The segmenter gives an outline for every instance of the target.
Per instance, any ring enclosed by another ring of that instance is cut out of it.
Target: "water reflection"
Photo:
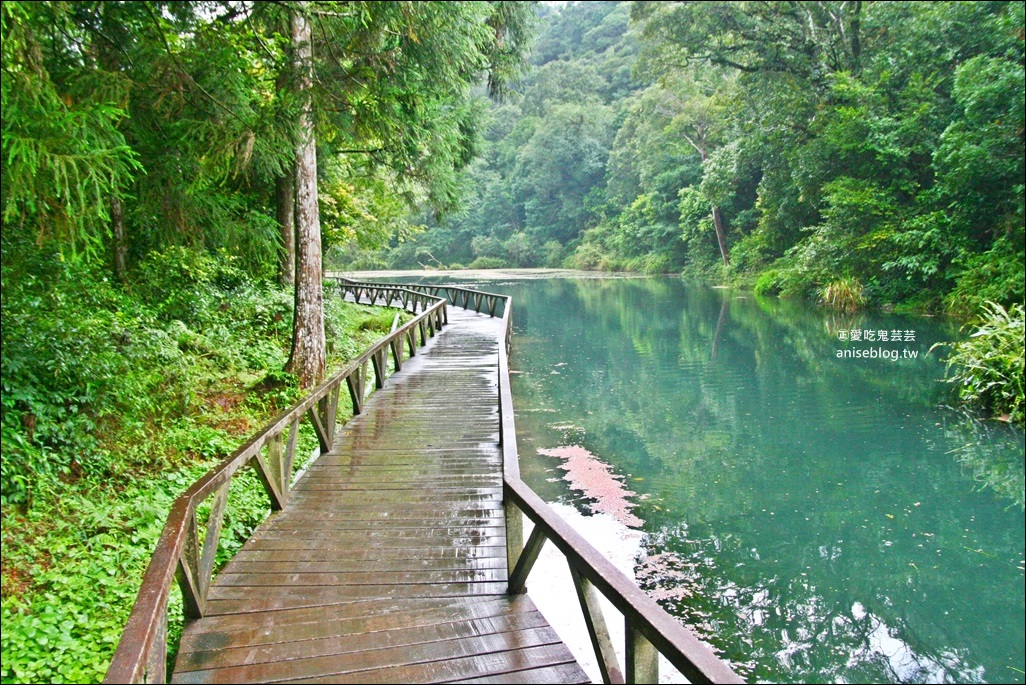
[[[524,479],[546,498],[591,510],[599,501],[568,484],[554,449],[577,446],[605,461],[634,496],[631,514],[643,520],[644,538],[635,573],[646,589],[706,638],[749,679],[784,681],[1022,681],[1024,642],[1022,432],[963,423],[936,405],[943,399],[942,364],[926,353],[934,342],[955,336],[953,328],[934,320],[881,314],[831,315],[793,303],[683,285],[671,279],[601,281],[538,281],[487,286],[512,293],[517,301],[513,386]],[[838,359],[836,350],[869,344],[917,353],[915,358]],[[842,331],[914,331],[915,341],[840,341]]]

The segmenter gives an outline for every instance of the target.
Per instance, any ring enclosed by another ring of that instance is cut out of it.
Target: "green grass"
[[[178,251],[155,257],[148,283],[144,277],[127,290],[118,290],[100,278],[73,271],[41,284],[4,277],[3,422],[2,611],[2,682],[96,682],[101,680],[116,646],[170,506],[179,493],[300,396],[293,379],[280,370],[286,360],[291,329],[290,295],[271,285],[254,282],[232,266]],[[336,370],[390,330],[395,310],[359,307],[328,296],[325,308],[330,367]],[[269,510],[266,495],[252,471],[234,479],[218,554],[219,565],[227,562]],[[297,468],[317,443],[312,431],[304,425],[297,451]],[[170,615],[181,617],[181,600],[176,588]]]

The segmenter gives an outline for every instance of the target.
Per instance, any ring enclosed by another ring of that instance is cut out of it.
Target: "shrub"
[[[961,401],[1021,425],[1024,421],[1024,352],[1024,308],[1022,304],[1015,304],[1007,310],[999,304],[991,302],[986,304],[984,313],[975,330],[966,341],[953,344],[953,353],[947,358],[948,381],[957,385],[959,397]]]
[[[844,277],[825,286],[821,293],[821,301],[834,309],[848,313],[856,311],[864,307],[866,303],[863,285],[856,277]]]
[[[605,255],[604,250],[598,245],[594,243],[581,243],[565,260],[565,265],[569,268],[583,270],[594,270],[598,268]]]
[[[550,240],[543,244],[541,250],[541,260],[544,267],[551,268],[558,268],[562,266],[564,255],[564,249],[562,244],[554,240]]]
[[[3,455],[1,483],[3,503],[27,503],[32,485],[43,487],[57,477],[88,475],[103,476],[112,465],[111,453],[102,447],[100,438],[116,423],[126,424],[126,417],[159,416],[164,407],[178,403],[182,388],[183,356],[175,340],[129,298],[114,290],[102,275],[91,269],[54,260],[44,265],[41,258],[38,274],[4,280],[3,314],[4,343],[0,350],[3,395],[0,409]],[[127,421],[128,430],[136,428],[132,419]]]
[[[776,269],[771,269],[759,275],[754,287],[754,292],[758,295],[778,295],[781,290],[781,274]]]
[[[495,269],[506,268],[510,265],[504,260],[496,257],[479,257],[470,263],[468,268],[473,269]]]
[[[987,301],[1009,304],[1023,300],[1026,281],[1026,268],[1024,264],[1021,234],[1014,239],[1002,236],[989,251],[968,258],[965,263],[965,269],[957,278],[955,287],[946,299],[947,307],[953,314],[967,318],[982,308]]]

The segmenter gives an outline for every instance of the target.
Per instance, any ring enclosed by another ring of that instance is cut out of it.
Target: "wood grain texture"
[[[526,595],[508,595],[501,456],[498,449],[497,370],[501,321],[450,306],[449,324],[423,351],[404,361],[401,369],[364,402],[361,414],[334,431],[332,450],[320,458],[293,487],[286,509],[269,517],[211,585],[205,615],[185,628],[172,682],[189,683],[290,681],[295,682],[587,682],[587,676]]]

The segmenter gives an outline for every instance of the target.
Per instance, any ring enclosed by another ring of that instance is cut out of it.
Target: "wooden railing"
[[[547,539],[566,557],[604,683],[658,683],[658,654],[662,655],[692,683],[742,683],[742,679],[707,646],[664,610],[570,526],[520,478],[516,432],[510,384],[508,355],[512,329],[512,299],[507,296],[485,293],[453,286],[414,285],[406,284],[406,288],[446,299],[450,303],[473,303],[472,309],[495,316],[501,303],[505,345],[499,345],[498,373],[499,381],[500,447],[503,459],[503,484],[508,566],[508,592],[525,593],[527,579]],[[600,592],[622,616],[625,624],[624,667],[620,666],[598,598]],[[333,277],[350,287],[383,287],[377,284]],[[524,514],[534,525],[528,540],[524,544],[523,521]]]
[[[362,412],[369,362],[373,365],[375,384],[380,389],[386,376],[389,351],[396,371],[402,367],[404,348],[410,357],[447,322],[447,302],[496,317],[501,309],[504,344],[499,346],[498,371],[499,379],[500,447],[503,459],[504,502],[510,594],[524,592],[529,574],[546,540],[550,540],[567,560],[603,678],[606,683],[658,682],[658,653],[662,655],[692,682],[741,683],[741,679],[705,645],[659,606],[580,535],[520,479],[515,425],[509,378],[508,350],[511,337],[512,301],[510,297],[452,286],[402,285],[359,282],[329,274],[342,295],[351,295],[356,301],[400,307],[419,314],[412,321],[396,329],[292,407],[197,482],[175,501],[104,682],[164,682],[166,673],[168,599],[175,578],[183,592],[186,620],[203,617],[231,478],[252,463],[276,511],[288,501],[298,424],[306,415],[315,429],[322,452],[330,449],[336,427],[339,391],[344,380],[351,396],[354,415]],[[601,592],[622,615],[625,622],[625,665],[621,670],[598,599]],[[201,536],[197,508],[211,499],[205,533]],[[523,534],[523,515],[535,524],[525,545]]]
[[[361,292],[374,292],[376,288],[405,289],[413,290],[431,296],[445,299],[450,305],[487,314],[493,317],[503,315],[511,300],[508,296],[450,285],[412,284],[405,283],[401,284],[352,280],[337,273],[327,272],[324,277],[348,288],[357,289]]]
[[[446,300],[414,290],[380,286],[373,292],[341,288],[360,301],[386,301],[418,315],[386,336],[275,419],[219,465],[210,470],[174,501],[121,639],[104,679],[108,683],[165,682],[168,638],[168,606],[173,584],[177,580],[182,592],[185,620],[200,618],[205,614],[207,594],[211,584],[231,479],[246,466],[253,466],[270,500],[271,510],[281,510],[288,502],[293,476],[293,464],[300,421],[307,417],[317,436],[320,454],[330,450],[339,418],[339,396],[343,383],[348,388],[354,414],[360,414],[367,395],[368,363],[372,364],[375,387],[381,388],[388,373],[388,357],[391,352],[393,372],[401,369],[405,357],[413,356],[446,322]],[[211,505],[202,524],[198,510],[208,500]]]

